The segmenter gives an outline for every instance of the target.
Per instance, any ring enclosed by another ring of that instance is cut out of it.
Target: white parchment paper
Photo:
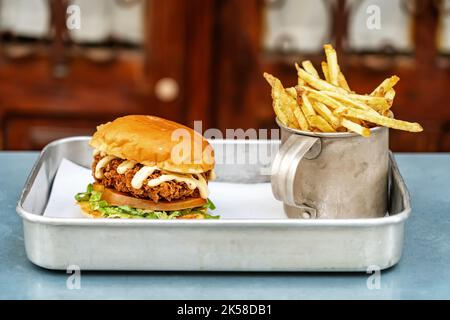
[[[240,184],[217,182],[210,182],[209,186],[210,192],[210,198],[215,204],[217,209],[210,213],[216,215],[220,215],[222,219],[285,219],[286,217],[283,211],[282,204],[273,198],[270,183],[246,184]],[[92,182],[93,180],[90,170],[80,166],[66,159],[63,159],[56,174],[48,204],[43,216],[62,218],[78,218],[82,219],[86,218],[76,204],[74,197],[76,193],[85,191],[87,184]]]

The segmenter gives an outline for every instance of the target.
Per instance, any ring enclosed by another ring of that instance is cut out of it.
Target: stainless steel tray
[[[394,159],[391,155],[390,216],[371,219],[328,220],[269,219],[265,220],[206,220],[202,221],[176,220],[76,219],[43,217],[43,213],[60,160],[66,158],[80,165],[88,167],[91,161],[91,150],[87,143],[89,137],[74,137],[53,142],[44,149],[29,176],[17,206],[17,212],[22,217],[26,252],[29,259],[35,264],[48,269],[65,269],[71,265],[77,265],[83,270],[154,270],[263,271],[366,271],[368,267],[374,265],[384,270],[400,261],[403,245],[404,225],[411,212],[409,195]],[[269,176],[260,173],[269,166],[261,163],[237,165],[225,160],[237,154],[248,156],[264,147],[276,151],[279,143],[275,141],[233,141],[215,140],[211,142],[216,150],[216,157],[220,163],[216,167],[218,180],[237,181],[247,183],[269,181]]]

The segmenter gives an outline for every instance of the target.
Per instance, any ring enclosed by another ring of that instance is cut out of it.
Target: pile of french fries
[[[284,88],[280,80],[268,73],[264,73],[265,78],[272,88],[273,107],[279,122],[288,127],[305,131],[320,132],[354,132],[366,137],[370,137],[370,127],[381,126],[413,132],[420,132],[424,129],[418,124],[394,119],[391,109],[395,95],[394,85],[400,80],[396,75],[386,79],[371,93],[362,95],[356,93],[351,90],[338,64],[336,52],[330,44],[325,44],[324,48],[327,59],[320,64],[324,78],[322,80],[318,72],[310,61],[302,61],[302,68],[296,63],[298,78],[298,85],[294,87]]]

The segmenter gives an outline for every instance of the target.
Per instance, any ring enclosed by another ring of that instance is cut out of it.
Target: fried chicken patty
[[[92,166],[93,175],[96,181],[106,187],[113,188],[119,191],[138,198],[150,199],[157,203],[162,200],[163,201],[182,200],[193,197],[196,198],[200,197],[199,190],[197,189],[192,190],[183,182],[170,181],[164,182],[154,187],[147,186],[147,182],[162,175],[161,171],[157,170],[145,180],[142,188],[136,189],[131,186],[131,182],[134,176],[144,165],[136,164],[134,168],[127,170],[125,174],[121,174],[117,173],[117,167],[125,160],[119,159],[113,159],[106,165],[103,171],[103,178],[99,179],[95,178],[95,168],[98,162],[102,157],[98,154],[94,159]]]

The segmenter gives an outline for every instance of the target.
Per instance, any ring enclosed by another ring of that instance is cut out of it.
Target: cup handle
[[[283,202],[288,205],[304,209],[315,216],[315,209],[312,208],[304,204],[296,203],[294,192],[294,181],[299,163],[311,148],[320,138],[305,136],[301,136],[293,134],[289,136],[289,137],[280,148],[273,161],[271,171],[271,185],[273,194],[276,199]]]

